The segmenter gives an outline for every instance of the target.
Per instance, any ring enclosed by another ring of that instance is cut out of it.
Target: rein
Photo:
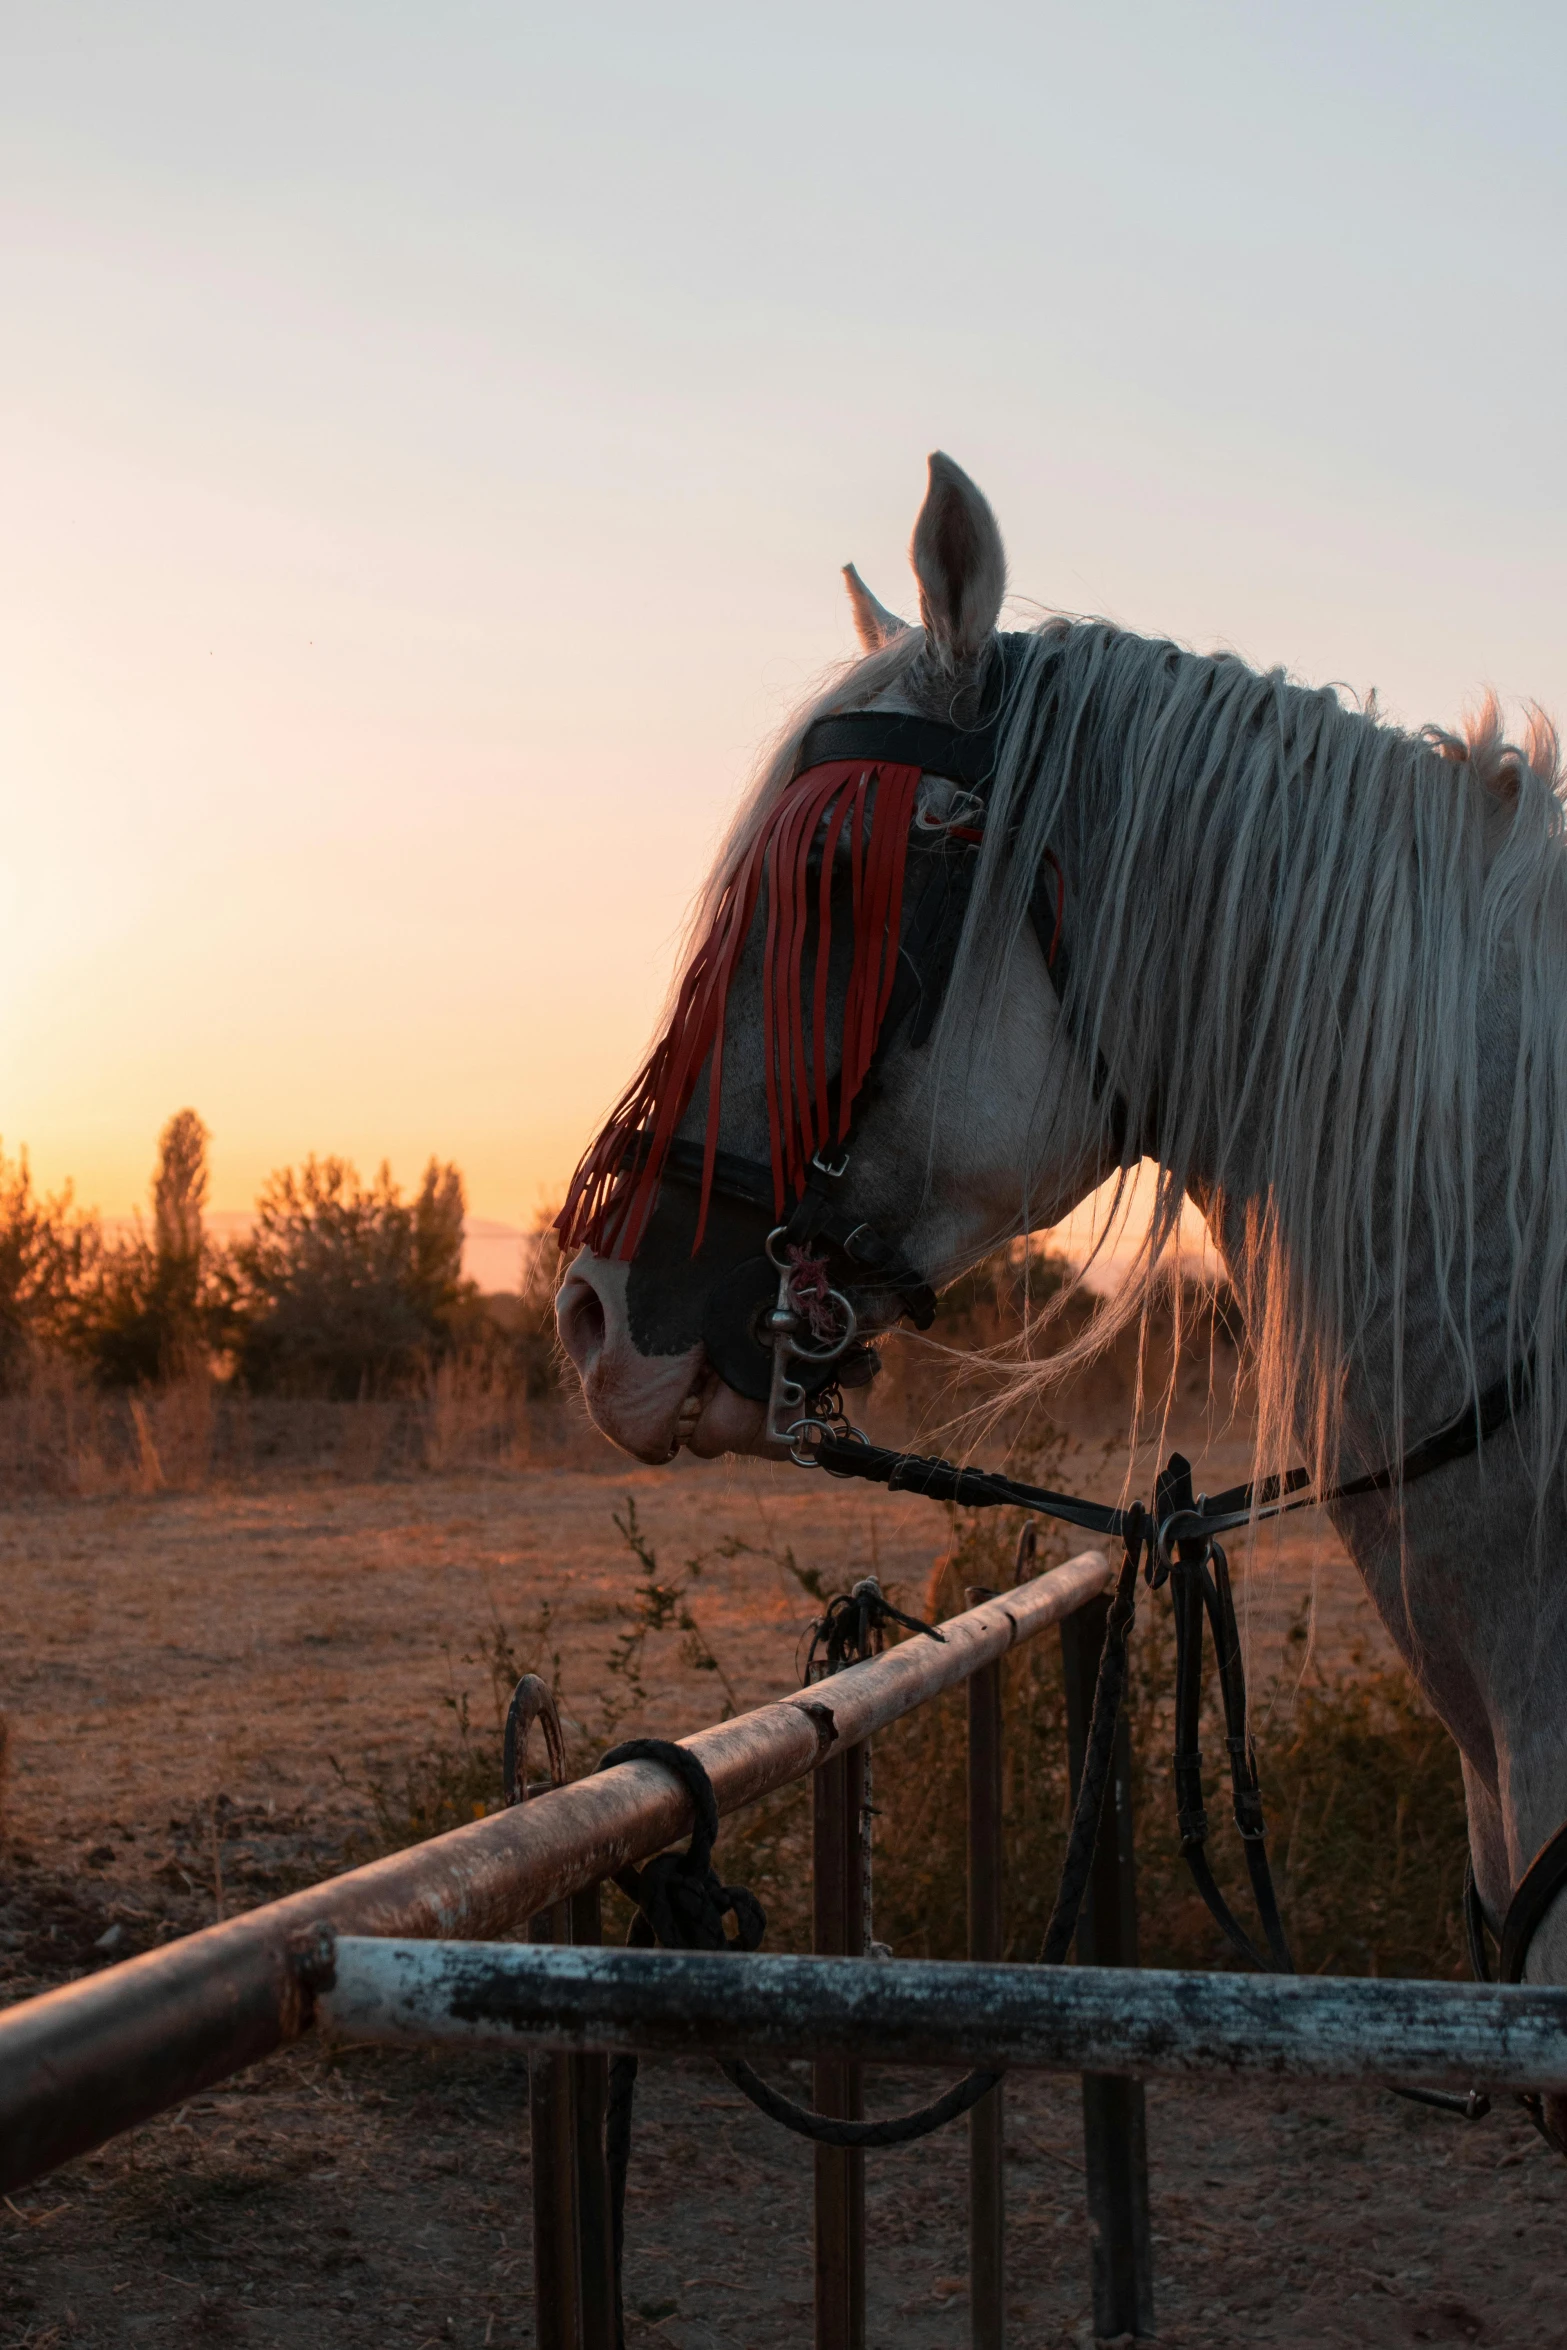
[[[1193,1496],[1190,1462],[1174,1453],[1156,1481],[1153,1503],[1117,1508],[933,1457],[876,1446],[842,1418],[807,1417],[790,1429],[790,1456],[797,1464],[970,1508],[1015,1506],[1124,1543],[1124,1554],[1100,1663],[1081,1785],[1043,1963],[1059,1963],[1069,1945],[1095,1845],[1125,1677],[1139,1566],[1150,1590],[1170,1582],[1176,1638],[1174,1782],[1181,1853],[1204,1904],[1237,1954],[1256,1971],[1295,1973],[1266,1851],[1266,1824],[1248,1713],[1244,1668],[1222,1532],[1301,1509],[1403,1488],[1474,1452],[1514,1417],[1527,1399],[1532,1365],[1527,1359],[1478,1395],[1450,1422],[1410,1448],[1399,1461],[1316,1492],[1304,1467],[1208,1496]],[[1266,1950],[1246,1932],[1226,1900],[1209,1865],[1199,1728],[1203,1694],[1205,1618],[1213,1633],[1235,1817]],[[1566,1823],[1539,1851],[1511,1898],[1499,1937],[1501,1981],[1522,1982],[1529,1944],[1567,1880]],[[1472,1971],[1480,1982],[1492,1979],[1485,1947],[1486,1920],[1470,1865],[1465,1869],[1464,1910]],[[1491,2110],[1486,2094],[1396,2087],[1393,2093],[1470,2121]],[[781,1283],[773,1340],[780,1361],[790,1348],[794,1313],[782,1310],[788,1279]],[[1520,2099],[1540,2134],[1560,2152],[1537,2095]]]
[[[1529,1392],[1530,1366],[1526,1360],[1470,1401],[1447,1425],[1412,1446],[1399,1461],[1315,1493],[1309,1471],[1299,1466],[1279,1477],[1233,1486],[1214,1497],[1192,1496],[1190,1466],[1178,1453],[1158,1480],[1152,1509],[1137,1501],[1123,1509],[1029,1485],[996,1472],[957,1466],[940,1457],[898,1451],[873,1444],[844,1420],[806,1419],[790,1431],[799,1465],[818,1466],[838,1477],[863,1480],[971,1508],[1019,1506],[1107,1538],[1152,1545],[1147,1580],[1157,1589],[1177,1562],[1171,1547],[1184,1541],[1200,1545],[1248,1523],[1406,1486],[1476,1451],[1523,1407]]]

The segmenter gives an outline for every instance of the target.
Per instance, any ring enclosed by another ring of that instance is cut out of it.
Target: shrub
[[[459,1170],[430,1161],[415,1199],[406,1202],[384,1163],[373,1185],[364,1187],[348,1161],[310,1157],[302,1169],[275,1172],[261,1194],[253,1234],[228,1252],[224,1329],[240,1378],[253,1389],[348,1398],[386,1392],[409,1383],[431,1360],[450,1349],[461,1310],[475,1292],[461,1274],[464,1195]]]
[[[93,1221],[72,1215],[70,1187],[47,1199],[34,1190],[25,1148],[14,1162],[0,1154],[0,1392],[12,1392],[25,1382],[34,1349],[63,1341],[69,1333],[77,1285],[99,1242]]]
[[[454,1328],[458,1348],[468,1367],[496,1394],[519,1395],[530,1403],[559,1396],[563,1383],[563,1354],[555,1328],[555,1297],[561,1271],[553,1208],[542,1209],[522,1242],[519,1290],[480,1295],[473,1291]]]

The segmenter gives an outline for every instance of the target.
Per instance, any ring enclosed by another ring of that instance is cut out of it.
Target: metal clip
[[[773,1309],[761,1319],[759,1335],[772,1352],[772,1363],[764,1441],[787,1447],[798,1461],[803,1458],[796,1430],[811,1426],[833,1434],[830,1424],[801,1417],[808,1412],[806,1390],[799,1379],[791,1375],[791,1364],[802,1363],[818,1366],[837,1360],[855,1340],[857,1323],[853,1307],[843,1293],[827,1287],[821,1301],[832,1310],[838,1333],[828,1340],[816,1340],[795,1293],[801,1267],[787,1258],[787,1228],[781,1225],[768,1235],[765,1246],[768,1259],[779,1271],[779,1285]]]

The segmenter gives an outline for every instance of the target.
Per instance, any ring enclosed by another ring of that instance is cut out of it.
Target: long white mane
[[[1475,1353],[1477,1180],[1505,1153],[1508,1360],[1534,1349],[1533,1466],[1538,1498],[1559,1470],[1567,1427],[1567,869],[1555,732],[1536,712],[1523,750],[1506,744],[1492,699],[1461,735],[1409,735],[1323,691],[1092,622],[1051,622],[1024,642],[969,920],[949,996],[948,1031],[1005,983],[1042,853],[1055,845],[1075,880],[1067,908],[1072,1026],[1088,1056],[1102,1051],[1139,1132],[1157,1153],[1157,1204],[1135,1276],[1085,1344],[1148,1309],[1188,1191],[1212,1212],[1244,1200],[1250,1212],[1225,1219],[1259,1382],[1258,1469],[1276,1469],[1303,1438],[1319,1478],[1335,1468],[1346,1363],[1374,1342],[1390,1357],[1390,1457],[1430,1427],[1427,1397],[1406,1413],[1400,1366],[1412,1263],[1434,1270],[1445,1334],[1467,1390],[1484,1385]],[[1494,1103],[1498,1036],[1512,1062],[1507,1132],[1479,1132],[1483,1052]],[[1052,1376],[1081,1346],[1027,1374]]]
[[[1344,1365],[1375,1332],[1391,1352],[1390,1458],[1428,1427],[1428,1410],[1405,1411],[1400,1352],[1413,1258],[1434,1271],[1454,1370],[1473,1392],[1501,1367],[1477,1362],[1474,1296],[1478,1178],[1505,1154],[1508,1361],[1533,1353],[1532,1469],[1540,1499],[1560,1470],[1567,1433],[1567,852],[1555,730],[1535,712],[1522,749],[1507,743],[1490,697],[1461,733],[1407,733],[1323,690],[1094,622],[1051,619],[1012,646],[1002,751],[968,920],[934,1045],[937,1058],[966,1050],[984,1006],[1000,1001],[1045,850],[1065,856],[1072,1026],[1087,1056],[1103,1052],[1132,1121],[1158,1152],[1154,1217],[1131,1276],[1080,1337],[1051,1353],[1025,1348],[1017,1389],[1052,1382],[1156,1301],[1188,1193],[1222,1215],[1225,1200],[1252,1203],[1231,1268],[1242,1294],[1258,1380],[1257,1470],[1275,1470],[1304,1443],[1319,1478],[1337,1464]],[[694,936],[791,775],[811,720],[928,683],[927,638],[917,625],[833,679],[771,744],[691,916]],[[1478,1130],[1484,1052],[1495,1097],[1498,1000],[1511,1078],[1506,1132]],[[1049,1093],[1041,1095],[1040,1149],[1049,1156]]]

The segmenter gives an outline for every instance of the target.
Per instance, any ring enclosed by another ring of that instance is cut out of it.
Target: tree
[[[204,1360],[210,1341],[209,1254],[201,1218],[208,1191],[208,1131],[197,1114],[187,1107],[171,1117],[160,1134],[157,1163],[150,1186],[153,1217],[151,1236],[139,1223],[129,1238],[99,1247],[83,1270],[73,1318],[75,1343],[107,1385],[131,1386],[182,1375]]]
[[[309,1157],[302,1168],[276,1171],[262,1192],[252,1235],[229,1252],[228,1331],[238,1373],[253,1389],[352,1397],[394,1389],[450,1347],[455,1317],[473,1290],[461,1277],[464,1188],[459,1170],[430,1160],[415,1201],[406,1203],[384,1163],[372,1186],[364,1187],[350,1162]]]
[[[207,1147],[211,1138],[200,1117],[188,1107],[173,1115],[160,1136],[158,1165],[153,1179],[154,1243],[158,1262],[188,1281],[193,1268],[199,1269],[204,1247],[203,1213],[208,1193]]]
[[[461,1300],[477,1286],[464,1283],[462,1270],[465,1193],[463,1179],[454,1164],[440,1165],[432,1158],[427,1166],[413,1210],[411,1242],[410,1293],[414,1305],[432,1332],[445,1330]]]
[[[74,1289],[96,1242],[96,1227],[91,1220],[72,1216],[70,1188],[46,1199],[34,1191],[25,1148],[14,1162],[0,1153],[0,1393],[17,1384],[33,1346],[62,1341],[69,1329]]]

